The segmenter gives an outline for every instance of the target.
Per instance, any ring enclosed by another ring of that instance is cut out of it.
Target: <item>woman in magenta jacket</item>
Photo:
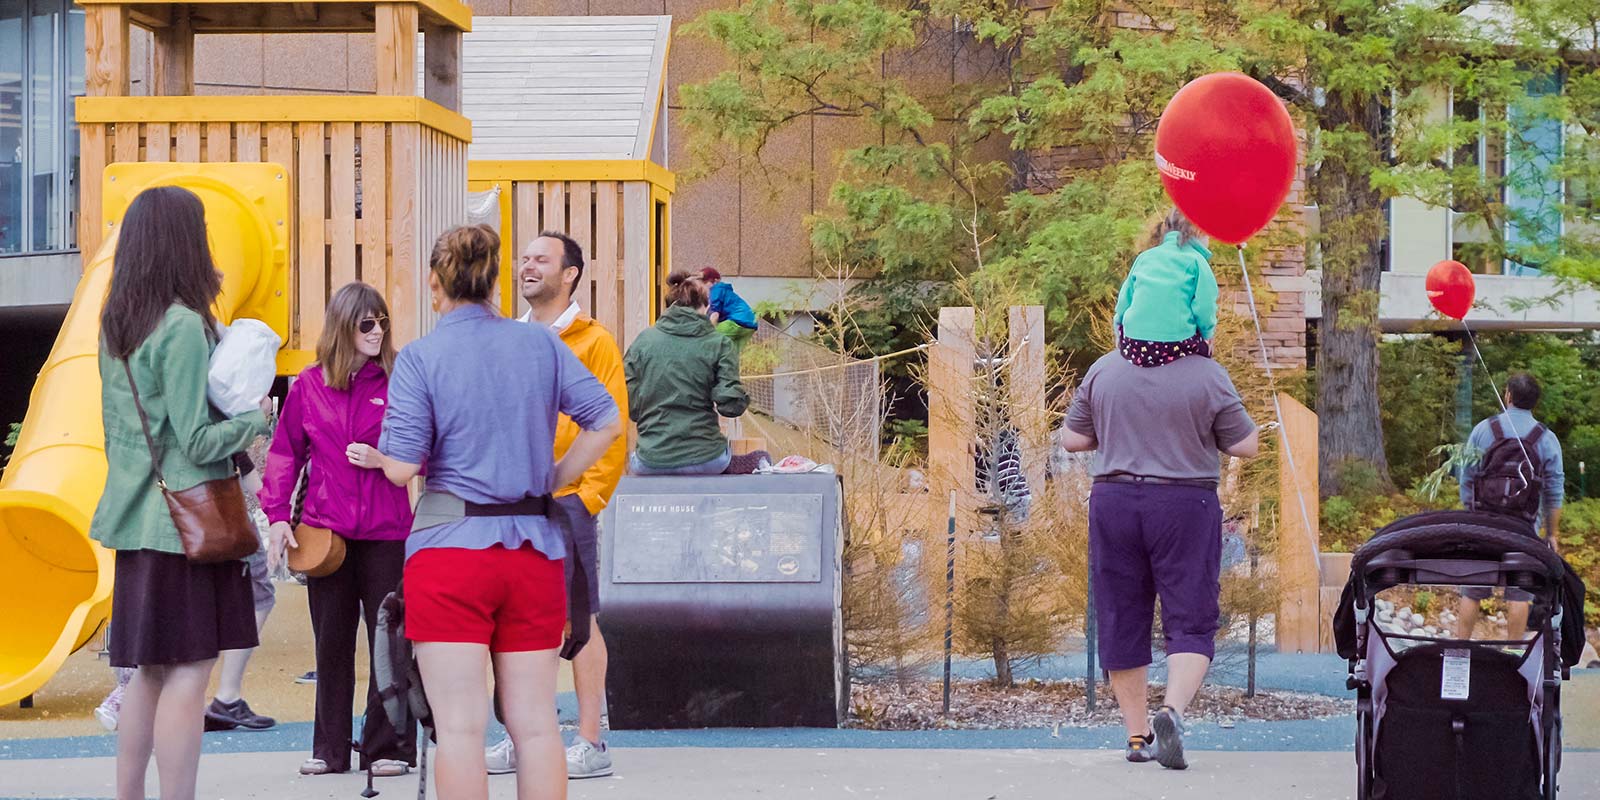
[[[395,359],[386,304],[376,289],[358,282],[339,288],[329,304],[317,350],[318,362],[301,373],[289,390],[268,456],[259,499],[272,525],[269,558],[274,568],[289,546],[298,546],[289,522],[298,478],[309,464],[302,520],[303,525],[329,529],[346,540],[346,556],[336,572],[307,580],[318,679],[312,756],[299,768],[302,774],[344,773],[350,769],[356,633],[358,622],[365,619],[370,659],[378,607],[398,585],[405,567],[405,542],[413,521],[407,490],[389,483],[381,470],[376,450],[387,402],[389,375]],[[365,722],[359,746],[362,766],[381,776],[403,775],[415,761],[415,734],[401,739],[385,718],[374,674],[369,671]]]

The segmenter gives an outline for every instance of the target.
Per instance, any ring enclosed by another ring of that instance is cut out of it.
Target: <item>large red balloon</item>
[[[1425,289],[1430,302],[1440,313],[1457,320],[1463,319],[1470,310],[1475,296],[1475,280],[1469,269],[1459,261],[1445,260],[1437,263],[1430,268],[1425,278]]]
[[[1162,114],[1155,137],[1155,159],[1168,195],[1184,214],[1211,237],[1232,244],[1241,244],[1272,221],[1291,188],[1297,165],[1296,131],[1284,104],[1262,84],[1241,73],[1212,73],[1191,81],[1173,97]]]

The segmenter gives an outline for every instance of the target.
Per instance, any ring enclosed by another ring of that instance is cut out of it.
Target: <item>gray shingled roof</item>
[[[526,160],[649,159],[654,135],[665,136],[665,119],[659,119],[671,16],[570,17],[474,16],[473,31],[465,35],[462,70],[463,113],[473,122],[472,160]]]

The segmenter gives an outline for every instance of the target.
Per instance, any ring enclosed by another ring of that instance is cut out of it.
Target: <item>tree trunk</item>
[[[1013,582],[1012,557],[1008,543],[1009,536],[1002,523],[1000,527],[1001,572],[996,601],[996,615],[995,622],[997,633],[991,638],[991,647],[995,668],[996,682],[1000,687],[1009,688],[1015,684],[1010,661],[1008,637],[1012,635],[1012,628],[1010,614],[1010,596]]]
[[[1351,461],[1366,462],[1375,470],[1380,488],[1391,488],[1378,403],[1378,305],[1380,288],[1382,240],[1386,232],[1381,195],[1370,186],[1369,174],[1375,163],[1362,161],[1361,148],[1347,143],[1330,151],[1310,178],[1309,189],[1319,207],[1322,224],[1322,316],[1318,334],[1316,411],[1319,419],[1320,493],[1325,497],[1340,493],[1342,468]],[[1322,130],[1366,133],[1369,144],[1366,157],[1375,159],[1385,146],[1383,111],[1376,98],[1329,94],[1319,116]]]

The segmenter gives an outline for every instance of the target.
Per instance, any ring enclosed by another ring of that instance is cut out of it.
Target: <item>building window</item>
[[[84,18],[82,10],[63,0],[0,0],[0,256],[74,249],[76,245],[79,146],[73,99],[84,94]]]

